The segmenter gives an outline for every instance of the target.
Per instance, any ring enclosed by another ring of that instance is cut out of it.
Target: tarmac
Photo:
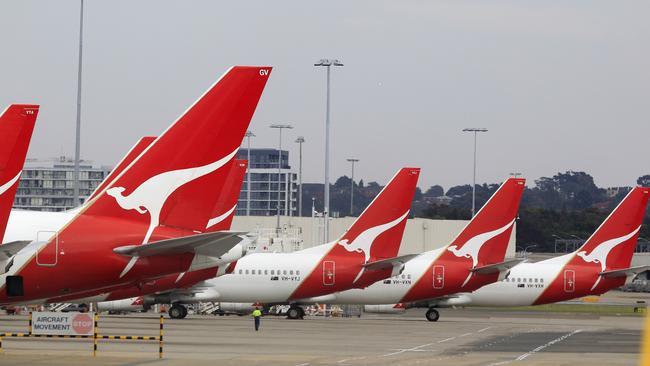
[[[640,339],[644,318],[638,315],[554,313],[492,309],[441,309],[440,322],[429,322],[424,319],[424,309],[413,309],[402,315],[364,314],[359,318],[335,318],[309,317],[299,321],[270,316],[263,317],[261,331],[255,333],[252,319],[247,316],[206,316],[191,315],[181,320],[165,320],[164,359],[158,360],[158,341],[99,341],[98,356],[92,357],[92,340],[76,339],[4,338],[2,344],[4,353],[0,355],[0,365],[231,365],[284,365],[297,366],[320,365],[474,365],[488,366],[507,365],[575,365],[579,364],[620,365],[638,365]],[[102,316],[99,325],[101,335],[158,335],[158,319],[155,313],[118,316]],[[0,332],[27,331],[26,316],[4,316],[0,317]]]

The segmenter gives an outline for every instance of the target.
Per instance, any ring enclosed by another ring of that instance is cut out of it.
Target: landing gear
[[[440,316],[438,311],[437,310],[433,308],[429,308],[429,309],[426,313],[426,319],[429,321],[434,322],[438,321],[439,317]]]
[[[303,319],[305,314],[303,309],[301,308],[303,307],[295,306],[291,306],[287,312],[287,318],[290,319]]]
[[[186,317],[188,313],[188,311],[186,307],[180,304],[173,304],[171,308],[169,309],[168,313],[171,319],[182,319]]]

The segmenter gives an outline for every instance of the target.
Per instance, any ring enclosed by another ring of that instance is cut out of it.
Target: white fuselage
[[[78,209],[61,212],[50,212],[17,210],[12,210],[10,214],[5,234],[2,243],[22,240],[39,241],[47,241],[54,233],[59,231],[65,225],[78,213]]]

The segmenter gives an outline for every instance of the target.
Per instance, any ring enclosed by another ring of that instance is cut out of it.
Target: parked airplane
[[[204,232],[215,204],[223,189],[227,169],[223,169],[235,156],[271,71],[271,67],[246,67],[236,66],[227,72],[165,132],[153,142],[109,184],[78,210],[72,220],[52,213],[12,211],[5,240],[22,240],[25,246],[14,253],[0,267],[4,272],[0,277],[0,303],[31,303],[121,285],[137,285],[168,274],[213,267],[214,259],[223,255],[241,240],[235,232]]]
[[[518,306],[537,305],[569,300],[590,295],[599,295],[628,283],[639,273],[650,269],[650,266],[630,267],[649,197],[650,187],[634,187],[593,234],[579,249],[571,253],[533,263],[523,263],[514,267],[506,279],[484,287],[472,293],[461,293],[440,305],[483,306]]]
[[[408,215],[419,175],[419,168],[402,168],[341,237],[333,242],[290,253],[253,253],[245,256],[227,268],[228,275],[201,282],[190,288],[160,293],[144,297],[145,304],[162,303],[173,303],[169,316],[185,313],[183,304],[207,301],[244,302],[269,304],[288,303],[292,305],[288,312],[289,317],[298,318],[304,316],[300,303],[315,303],[330,294],[352,288],[364,288],[375,282],[399,273],[403,270],[405,261],[413,256],[397,257]],[[98,303],[100,309],[118,309],[119,303]],[[130,306],[135,298],[120,302]]]
[[[408,303],[413,307],[424,307],[429,308],[426,314],[427,320],[436,321],[440,317],[436,308],[441,301],[445,301],[458,292],[472,291],[505,278],[508,272],[519,260],[504,260],[509,241],[512,233],[521,197],[525,187],[525,179],[509,178],[499,188],[451,243],[444,247],[413,256],[414,258],[407,262],[404,271],[399,275],[374,284],[363,290],[350,290],[333,294],[323,301],[329,304],[365,304],[378,305],[400,303]],[[384,309],[393,311],[394,305],[384,305]]]
[[[19,182],[35,123],[39,110],[39,105],[12,104],[0,116],[0,243],[2,243],[10,212],[13,205]],[[4,253],[1,253],[0,258],[4,257]]]

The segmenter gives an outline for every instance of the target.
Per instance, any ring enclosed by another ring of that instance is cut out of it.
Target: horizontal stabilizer
[[[407,255],[399,256],[382,260],[375,261],[364,264],[363,267],[367,270],[379,270],[392,268],[396,265],[402,265],[419,255],[417,254],[409,254]]]
[[[502,262],[483,266],[477,267],[470,270],[477,274],[489,274],[501,272],[508,270],[520,263],[523,262],[523,259],[511,259]]]
[[[643,266],[638,266],[621,269],[600,272],[599,275],[608,278],[625,277],[638,274],[642,272],[650,270],[650,266],[645,265]]]
[[[159,241],[149,244],[124,246],[113,249],[115,253],[127,256],[136,257],[147,257],[161,255],[168,255],[184,253],[192,253],[215,257],[219,257],[225,254],[242,240],[239,235],[245,234],[244,232],[220,231],[221,232],[207,233]]]
[[[14,241],[0,245],[0,261],[8,259],[12,257],[30,243],[30,241]]]

